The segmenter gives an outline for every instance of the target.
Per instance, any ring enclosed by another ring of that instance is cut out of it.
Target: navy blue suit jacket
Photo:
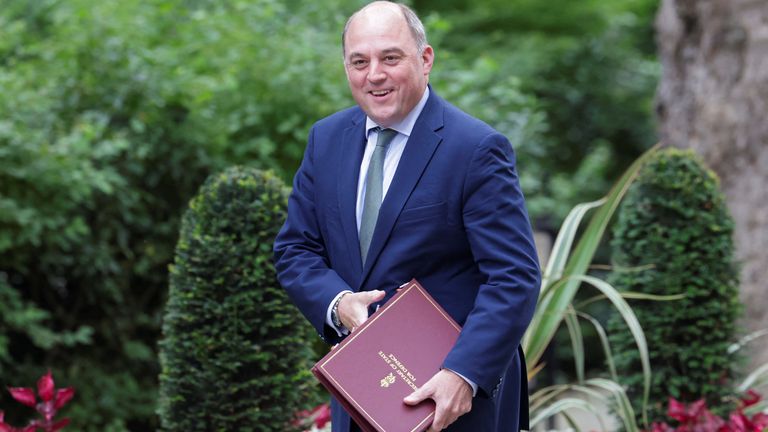
[[[365,145],[365,114],[357,106],[337,113],[317,122],[311,130],[303,161],[295,177],[288,205],[288,217],[275,242],[275,261],[279,279],[293,301],[326,341],[332,344],[340,339],[326,323],[327,307],[341,290],[384,290],[388,299],[399,285],[415,277],[463,328],[456,344],[442,364],[475,382],[479,388],[472,410],[450,427],[449,431],[515,431],[527,424],[527,387],[524,362],[519,344],[534,311],[540,283],[540,272],[529,222],[517,176],[513,150],[508,140],[494,129],[444,101],[432,92],[414,127],[380,210],[366,263],[362,266],[355,213],[358,178]],[[349,431],[349,417],[334,402],[333,431]]]

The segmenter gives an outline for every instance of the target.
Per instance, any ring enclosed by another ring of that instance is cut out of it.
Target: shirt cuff
[[[473,393],[473,397],[475,397],[477,393],[478,387],[478,385],[471,380],[459,373],[451,369],[445,368],[449,370],[457,375],[463,379],[471,386]]]
[[[329,305],[327,309],[326,318],[326,324],[336,331],[337,335],[341,337],[348,334],[350,332],[344,327],[339,328],[334,325],[331,317],[332,313],[333,306],[338,300],[341,296],[347,293],[353,293],[349,290],[344,290],[338,294],[334,298]]]

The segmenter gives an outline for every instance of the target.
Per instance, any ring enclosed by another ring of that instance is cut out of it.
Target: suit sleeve
[[[330,267],[325,244],[319,224],[317,214],[314,178],[316,174],[315,158],[314,127],[310,134],[302,163],[294,178],[293,189],[288,199],[287,218],[276,238],[273,246],[275,265],[279,281],[294,303],[328,343],[336,343],[340,339],[336,331],[326,324],[326,315],[329,305],[340,292],[351,289],[345,281]]]
[[[500,134],[493,133],[481,141],[474,150],[463,189],[463,222],[474,260],[484,280],[479,288],[473,308],[468,316],[455,346],[446,358],[443,366],[458,372],[476,383],[484,395],[492,395],[515,354],[534,312],[539,290],[541,276],[530,224],[515,168],[514,154],[510,142]]]

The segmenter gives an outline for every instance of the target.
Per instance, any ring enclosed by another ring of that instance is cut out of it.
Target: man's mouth
[[[393,91],[391,90],[375,90],[375,91],[368,92],[375,97],[382,97],[387,95]]]

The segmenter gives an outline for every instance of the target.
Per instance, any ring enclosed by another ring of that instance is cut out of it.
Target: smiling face
[[[427,85],[434,57],[433,49],[428,44],[420,54],[413,36],[401,11],[396,5],[389,3],[374,3],[361,11],[350,21],[345,40],[345,68],[348,81],[352,94],[358,104],[369,117],[382,127],[389,127],[405,118],[420,100]]]

